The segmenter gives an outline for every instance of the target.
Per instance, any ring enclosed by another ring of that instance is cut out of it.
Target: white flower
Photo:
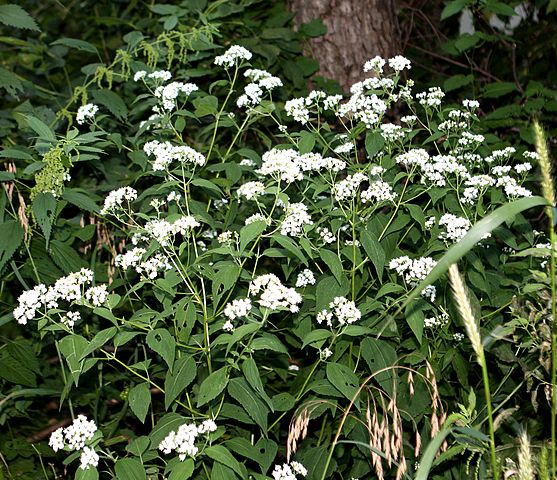
[[[245,60],[249,61],[252,57],[252,53],[243,47],[237,45],[233,45],[222,55],[215,57],[214,63],[225,68],[230,68],[240,63],[240,61]]]
[[[410,70],[411,68],[411,61],[406,58],[400,55],[398,55],[394,57],[389,59],[388,62],[389,66],[394,70],[398,72],[402,71],[402,70],[406,69]]]
[[[316,281],[315,277],[312,271],[308,269],[304,269],[297,277],[296,284],[294,285],[298,288],[300,288],[305,287],[309,285],[313,285],[317,282]]]
[[[49,441],[49,446],[56,452],[63,449],[65,445],[64,442],[64,428],[60,427],[51,434]]]
[[[230,320],[228,320],[223,324],[222,329],[228,332],[230,332],[234,331],[235,328],[233,324]]]
[[[361,183],[367,180],[367,176],[362,173],[357,172],[353,175],[349,175],[344,179],[338,182],[333,185],[332,192],[335,197],[337,201],[349,200],[354,198],[355,193]]]
[[[262,99],[263,92],[260,86],[256,83],[250,83],[245,87],[244,94],[239,97],[237,101],[237,106],[241,108],[246,106],[251,107],[258,105]]]
[[[445,94],[439,87],[430,87],[427,92],[423,92],[416,94],[416,98],[422,106],[427,107],[439,107],[441,104],[441,100],[444,98]]]
[[[477,109],[480,106],[478,101],[475,100],[465,99],[462,101],[462,105],[466,108],[473,110]]]
[[[80,468],[84,470],[90,467],[97,467],[99,460],[99,456],[93,448],[88,447],[84,447],[80,457]]]
[[[128,187],[122,187],[116,190],[110,192],[105,199],[103,207],[100,212],[101,215],[105,215],[119,208],[121,208],[125,201],[129,204],[129,203],[137,199],[137,191],[131,187],[127,186]]]
[[[164,110],[170,111],[174,109],[175,107],[176,100],[180,93],[188,95],[199,89],[198,86],[192,83],[173,82],[163,86],[157,87],[154,93],[156,97],[160,99]]]
[[[247,218],[246,219],[244,223],[247,225],[259,221],[266,223],[266,224],[270,226],[271,220],[260,213],[256,213]]]
[[[258,181],[250,181],[252,182],[247,182],[240,186],[237,191],[238,196],[246,198],[248,200],[254,200],[259,196],[265,194],[265,187],[263,183]]]
[[[300,475],[304,477],[307,476],[307,470],[301,463],[296,461],[289,462],[292,469],[295,473]]]
[[[91,440],[97,430],[97,426],[93,420],[88,421],[85,415],[78,415],[78,417],[74,420],[72,424],[64,429],[64,440],[70,450],[79,450],[84,448],[87,441]]]
[[[138,264],[135,268],[136,272],[142,274],[143,277],[153,280],[158,276],[160,272],[171,270],[172,266],[169,262],[167,257],[158,251],[157,253],[150,258]]]
[[[172,78],[172,74],[169,71],[165,70],[161,70],[159,71],[155,71],[147,75],[148,78],[156,80],[168,81]]]
[[[198,447],[195,446],[195,441],[199,433],[198,427],[193,423],[191,424],[185,424],[180,426],[177,431],[171,431],[160,443],[158,447],[163,453],[168,454],[175,450],[179,455],[180,461],[184,461],[187,457],[194,457],[198,452]]]
[[[133,80],[136,82],[142,79],[144,79],[147,73],[146,71],[142,70],[138,71],[134,74]]]
[[[514,168],[517,173],[520,174],[524,173],[531,170],[533,168],[532,167],[531,163],[527,162],[523,162],[525,163],[515,165]]]
[[[125,270],[131,267],[136,267],[141,261],[146,251],[144,248],[139,247],[135,247],[124,254],[120,254],[116,256],[115,261],[115,266],[119,267]]]
[[[227,304],[224,310],[224,314],[229,320],[233,320],[242,317],[246,317],[250,313],[252,306],[251,301],[248,297],[244,299],[236,299],[231,302]]]
[[[321,238],[325,244],[330,244],[335,242],[336,238],[334,234],[326,227],[318,227],[317,230]]]
[[[319,351],[320,356],[320,360],[324,361],[328,359],[334,353],[327,347]]]
[[[310,112],[306,104],[306,98],[295,98],[285,102],[284,108],[287,114],[292,117],[297,122],[301,123],[302,125],[306,124],[309,120],[309,116]]]
[[[249,290],[249,295],[255,295],[260,294],[259,304],[263,307],[273,310],[281,308],[289,309],[293,314],[299,311],[299,305],[302,301],[302,297],[294,288],[290,288],[283,285],[276,275],[272,274],[265,274],[256,278],[250,283]]]
[[[90,103],[79,107],[77,113],[76,120],[79,125],[83,124],[87,118],[93,118],[98,111],[98,106]]]
[[[465,218],[455,216],[455,215],[447,213],[442,216],[439,221],[439,225],[446,227],[446,232],[440,233],[439,238],[443,240],[448,240],[454,242],[458,242],[464,237],[471,226],[471,224],[469,220]]]
[[[209,419],[204,421],[203,421],[201,425],[198,426],[198,431],[200,434],[204,434],[213,432],[217,430],[217,426],[213,419]]]
[[[386,62],[383,58],[379,56],[375,56],[375,57],[365,62],[363,69],[364,73],[372,70],[378,73],[382,73]]]
[[[396,194],[392,189],[390,185],[384,181],[378,180],[379,181],[372,182],[367,190],[363,191],[361,194],[362,203],[371,202],[394,201]]]
[[[157,219],[149,221],[144,228],[145,232],[151,237],[155,239],[161,246],[168,246],[170,241],[176,234],[187,235],[194,228],[200,226],[200,224],[192,215],[186,215],[178,218],[172,223],[164,219]]]
[[[329,327],[333,327],[333,319],[336,319],[339,326],[344,326],[360,320],[361,316],[361,311],[357,308],[355,303],[343,297],[335,297],[333,301],[329,305],[329,310],[325,309],[317,314],[317,321],[319,324],[324,323]]]
[[[354,149],[354,144],[351,142],[346,142],[334,148],[334,152],[338,154],[343,154],[348,153]]]
[[[302,234],[304,225],[313,225],[313,220],[312,222],[311,217],[307,212],[307,207],[302,203],[292,203],[287,206],[286,211],[286,215],[281,224],[281,233],[282,235],[298,237]]]
[[[153,171],[163,171],[167,169],[173,161],[177,161],[183,164],[188,163],[196,165],[203,166],[206,160],[205,156],[189,146],[174,146],[169,142],[160,142],[156,140],[145,143],[143,148],[144,152],[149,156],[153,155],[156,158],[152,165]]]
[[[407,256],[403,256],[392,259],[389,264],[389,268],[395,270],[399,275],[403,275],[406,282],[413,286],[426,277],[436,264],[436,261],[429,257],[424,257],[413,260]]]
[[[385,140],[389,142],[393,142],[404,139],[406,132],[401,126],[390,123],[380,125],[380,134]]]
[[[298,475],[303,477],[307,476],[307,469],[300,463],[293,460],[290,464],[276,465],[272,473],[273,479],[276,480],[296,480]]]
[[[98,307],[103,305],[106,301],[108,297],[107,286],[105,285],[99,285],[101,286],[90,287],[85,293],[85,297],[94,307]]]
[[[75,322],[80,320],[81,316],[79,312],[67,312],[67,314],[61,317],[61,322],[68,327],[72,329],[75,324]]]
[[[270,176],[276,180],[284,181],[290,183],[303,178],[300,162],[298,160],[298,153],[292,149],[273,149],[263,154],[262,159],[262,167],[256,172],[261,175],[266,176]]]

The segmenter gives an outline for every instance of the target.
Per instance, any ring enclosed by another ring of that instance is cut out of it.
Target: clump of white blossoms
[[[82,452],[80,456],[80,468],[84,470],[89,469],[87,468],[91,467],[97,468],[99,460],[99,456],[93,448],[88,447],[84,447]]]
[[[429,317],[424,319],[424,327],[427,328],[437,328],[442,327],[447,325],[449,321],[449,317],[447,313],[444,312],[434,317]]]
[[[303,178],[303,174],[300,163],[298,160],[298,153],[292,149],[275,149],[275,148],[263,154],[261,168],[256,172],[263,176],[269,176],[278,181],[285,181],[287,184]]]
[[[334,184],[332,189],[332,193],[337,201],[349,200],[353,198],[357,189],[358,189],[361,183],[368,180],[368,178],[365,174],[358,172],[353,175],[349,175],[344,179]]]
[[[155,159],[152,164],[153,171],[166,171],[173,161],[176,161],[182,164],[191,164],[199,166],[203,166],[205,164],[206,160],[205,156],[191,147],[182,145],[176,146],[167,141],[165,142],[160,142],[155,140],[145,143],[143,150],[149,156],[154,155]]]
[[[251,312],[252,306],[252,301],[248,298],[244,298],[242,299],[236,299],[231,302],[227,304],[223,312],[227,319],[225,323],[222,328],[227,331],[232,331],[234,327],[232,320],[245,317]]]
[[[259,196],[265,194],[265,186],[262,182],[256,181],[251,181],[245,183],[238,188],[237,191],[238,196],[244,198],[248,200],[254,200]]]
[[[243,60],[249,61],[252,57],[252,53],[245,48],[238,45],[233,45],[223,54],[219,56],[215,57],[214,63],[225,68],[230,68],[239,64]]]
[[[201,434],[207,434],[216,431],[217,427],[216,423],[212,420],[204,420],[201,425],[197,426],[193,423],[181,425],[177,431],[172,431],[159,443],[158,449],[167,454],[177,451],[180,461],[184,461],[188,457],[195,457],[199,450],[195,443],[197,437]]]
[[[170,111],[174,109],[176,105],[176,100],[181,93],[188,96],[195,91],[200,90],[198,86],[192,83],[172,82],[164,86],[160,86],[156,88],[154,94],[161,102],[163,109],[167,111]]]
[[[317,322],[320,324],[324,323],[329,327],[338,326],[332,324],[334,319],[339,326],[343,326],[351,324],[361,319],[361,311],[356,306],[355,302],[349,300],[344,297],[335,297],[333,301],[329,305],[329,309],[324,309],[317,314]]]
[[[254,69],[249,69],[243,74],[253,82],[247,85],[244,90],[244,94],[239,97],[237,101],[238,107],[253,107],[260,103],[263,95],[264,91],[270,91],[283,85],[281,80],[264,70]]]
[[[259,302],[260,306],[267,308],[271,310],[276,310],[280,308],[285,308],[296,314],[299,310],[299,305],[302,301],[302,296],[293,288],[284,286],[276,275],[272,274],[264,274],[254,279],[249,286],[249,294],[253,296],[260,295]]]
[[[86,415],[78,415],[71,425],[65,428],[61,427],[54,431],[51,435],[49,441],[49,445],[55,452],[62,449],[66,448],[71,451],[80,450],[86,446],[87,442],[91,440],[98,429],[97,426],[93,420],[88,421]]]
[[[98,307],[103,305],[106,301],[108,297],[107,285],[99,285],[101,286],[90,287],[85,293],[85,297],[94,307]]]
[[[403,276],[405,282],[411,287],[415,286],[428,275],[435,266],[437,262],[430,257],[424,257],[416,259],[411,259],[407,256],[401,256],[391,260],[389,264],[389,268],[396,271],[398,275]],[[430,285],[421,292],[421,295],[429,299],[433,302],[436,297],[436,288]]]
[[[298,274],[295,286],[298,288],[302,288],[307,286],[309,285],[313,285],[317,282],[316,281],[315,277],[312,271],[308,269],[304,269],[300,274]]]
[[[90,103],[80,106],[77,112],[76,117],[76,121],[80,126],[84,123],[86,119],[93,118],[99,109],[97,105]]]
[[[456,216],[452,214],[448,213],[442,216],[439,221],[439,226],[445,227],[446,231],[441,233],[439,236],[439,238],[446,241],[457,242],[461,240],[466,234],[471,227],[471,223],[468,219]]]
[[[304,225],[313,225],[313,222],[310,215],[309,216],[307,206],[302,203],[291,203],[286,208],[285,217],[280,226],[280,231],[282,235],[297,237],[302,234]]]
[[[373,202],[377,202],[388,201],[393,202],[396,197],[396,193],[392,191],[392,187],[388,183],[381,180],[377,180],[377,181],[370,183],[369,188],[361,193],[361,197],[362,203]]]
[[[144,229],[148,236],[153,238],[163,247],[168,246],[175,235],[179,234],[184,235],[188,234],[193,228],[200,226],[200,224],[192,215],[186,215],[175,219],[172,223],[164,219],[155,219],[150,221],[145,224]]]
[[[130,203],[137,199],[137,191],[131,187],[127,186],[111,191],[107,196],[104,201],[104,205],[100,212],[101,215],[106,215],[111,212],[115,211],[123,206],[124,202]]]
[[[83,297],[83,290],[85,285],[93,281],[93,272],[89,269],[81,269],[80,271],[71,273],[69,275],[59,278],[54,285],[48,288],[43,284],[39,284],[32,289],[25,291],[18,297],[18,305],[13,312],[14,317],[18,323],[25,324],[30,320],[34,319],[38,311],[42,308],[58,308],[60,299],[69,302],[80,301]]]
[[[290,464],[276,465],[272,473],[273,479],[276,480],[297,480],[297,474],[303,477],[307,477],[307,469],[300,463],[293,460]]]

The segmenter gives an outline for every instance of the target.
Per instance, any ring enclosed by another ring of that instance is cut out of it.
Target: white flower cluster
[[[245,225],[248,225],[255,222],[260,221],[265,223],[268,225],[272,224],[271,223],[271,219],[267,217],[260,213],[257,213],[252,215],[245,220]]]
[[[486,163],[501,162],[507,160],[515,153],[516,153],[516,149],[513,147],[507,147],[500,150],[494,150],[491,155],[485,158]]]
[[[248,297],[243,299],[236,299],[231,302],[227,304],[224,310],[224,314],[228,319],[232,320],[243,317],[247,316],[251,310],[252,306],[251,300]]]
[[[124,202],[125,201],[129,203],[137,199],[137,191],[131,187],[127,186],[128,187],[122,187],[116,190],[111,191],[107,196],[104,201],[103,207],[100,212],[101,215],[105,215],[119,208],[121,208]]]
[[[329,305],[329,310],[324,309],[317,314],[317,322],[320,324],[325,323],[328,327],[333,327],[333,318],[337,321],[339,326],[343,326],[351,324],[361,319],[361,311],[357,308],[355,303],[343,297],[335,297],[333,301]]]
[[[146,78],[151,79],[157,81],[167,81],[171,79],[173,75],[169,71],[165,70],[160,70],[147,74],[147,72],[143,70],[139,70],[134,75],[134,81],[136,82],[140,80],[144,80]]]
[[[449,317],[448,314],[443,312],[439,315],[433,317],[425,318],[424,323],[424,327],[427,328],[437,328],[442,327],[447,325],[449,321]]]
[[[376,56],[371,59],[365,62],[365,63],[363,67],[363,72],[374,71],[377,73],[382,73],[383,71],[383,67],[385,66],[386,62],[383,58],[379,56]]]
[[[316,281],[315,277],[312,271],[308,269],[304,269],[303,271],[298,274],[295,286],[298,288],[302,288],[307,286],[309,285],[313,285],[317,282]]]
[[[506,195],[511,198],[522,197],[528,197],[532,196],[532,192],[529,190],[519,185],[516,179],[506,175],[504,175],[497,179],[496,184],[497,187],[502,187]]]
[[[303,477],[307,477],[307,469],[300,463],[293,460],[290,464],[276,465],[272,473],[273,479],[276,480],[297,480],[297,474]]]
[[[409,286],[414,287],[429,274],[436,264],[436,261],[429,257],[424,257],[413,260],[406,256],[401,256],[391,260],[389,264],[389,268],[395,270],[399,276],[403,276],[404,280]],[[421,291],[421,295],[429,299],[433,302],[436,297],[436,287],[429,285]]]
[[[172,223],[164,219],[157,219],[149,221],[144,228],[145,232],[151,237],[155,239],[160,245],[164,247],[169,245],[170,240],[177,234],[185,235],[193,228],[200,226],[200,224],[192,215],[186,215],[178,218]]]
[[[238,196],[246,198],[248,200],[254,200],[259,196],[265,194],[265,187],[263,183],[258,181],[251,181],[245,183],[238,188],[237,191]]]
[[[326,227],[318,227],[317,230],[321,238],[325,244],[330,244],[335,242],[336,238],[334,234]]]
[[[230,68],[239,64],[243,60],[249,61],[252,57],[252,53],[245,48],[238,45],[233,45],[222,55],[215,57],[214,63],[225,68]]]
[[[268,91],[283,86],[282,82],[279,78],[272,75],[268,72],[264,70],[250,69],[243,74],[253,82],[245,86],[244,94],[239,97],[236,104],[241,108],[247,106],[253,107],[261,102],[264,89]]]
[[[490,186],[495,185],[496,182],[495,179],[487,175],[477,175],[468,178],[464,183],[465,187],[463,191],[462,202],[466,204],[473,204],[478,196]]]
[[[471,227],[471,223],[468,219],[456,216],[447,212],[446,214],[442,215],[439,221],[439,225],[445,227],[446,231],[440,234],[439,238],[446,241],[457,242],[463,238]]]
[[[396,193],[392,191],[392,187],[388,183],[381,180],[377,180],[379,181],[371,182],[369,188],[361,193],[361,197],[362,203],[373,202],[377,202],[388,201],[393,202],[396,197]]]
[[[165,171],[173,161],[177,161],[181,163],[190,163],[196,165],[203,166],[206,160],[205,156],[189,146],[175,146],[168,142],[160,142],[155,140],[145,143],[143,150],[149,156],[154,154],[155,160],[152,166],[154,171]]]
[[[332,193],[337,201],[348,200],[354,198],[356,191],[359,187],[361,183],[368,180],[368,178],[365,174],[358,172],[353,175],[349,175],[344,179],[334,184],[332,188]]]
[[[302,203],[291,203],[286,208],[285,217],[281,223],[280,227],[280,231],[282,235],[297,237],[302,234],[304,225],[313,225],[313,222],[310,215],[309,216],[307,206]]]
[[[388,59],[388,63],[391,68],[397,72],[399,72],[405,69],[411,70],[411,61],[406,58],[400,55],[396,55],[395,57]]]
[[[302,301],[302,297],[295,289],[284,286],[276,275],[272,274],[264,274],[254,279],[249,286],[249,295],[260,295],[259,304],[263,307],[267,308],[271,310],[276,310],[280,308],[285,308],[294,313],[299,312],[299,305]]]
[[[439,87],[430,87],[427,92],[422,92],[415,95],[421,105],[425,107],[439,107],[443,98],[444,98],[445,94]]]
[[[105,303],[108,298],[108,293],[106,285],[96,286],[92,287],[85,291],[85,298],[95,307],[100,307]]]
[[[364,123],[367,128],[372,128],[380,122],[387,109],[387,104],[375,94],[367,95],[362,92],[356,92],[350,97],[348,101],[340,106],[337,113],[338,116],[351,117]]]
[[[97,105],[90,103],[89,104],[83,105],[79,107],[76,116],[76,121],[80,126],[84,123],[87,118],[93,118],[99,109]]]
[[[408,130],[404,129],[400,126],[392,123],[389,123],[380,125],[380,133],[383,138],[388,142],[395,142],[399,140],[403,140],[405,137]]]
[[[97,430],[97,426],[93,420],[88,421],[85,415],[78,415],[71,425],[65,428],[61,427],[54,431],[51,435],[49,441],[49,446],[56,452],[67,447],[71,451],[82,450],[80,461],[80,468],[85,470],[90,467],[98,467],[99,456],[94,450],[85,444],[92,439]]]
[[[154,93],[155,97],[159,98],[162,104],[163,109],[170,111],[174,109],[176,105],[176,100],[181,93],[188,95],[188,96],[195,91],[199,90],[198,86],[192,83],[173,82],[164,86],[160,86],[156,88]]]
[[[216,431],[217,427],[216,423],[212,420],[204,420],[201,425],[197,426],[194,423],[181,425],[177,431],[171,431],[160,443],[158,447],[163,453],[168,454],[175,450],[178,454],[180,461],[184,461],[188,457],[195,457],[199,450],[195,443],[197,437],[201,434],[207,434]]]
[[[57,308],[60,300],[69,302],[81,300],[83,297],[82,292],[84,285],[93,282],[93,272],[88,269],[81,269],[80,271],[71,273],[64,277],[59,278],[54,285],[48,288],[44,284],[40,284],[31,289],[26,291],[21,294],[18,299],[18,305],[13,312],[14,317],[18,323],[25,324],[30,320],[34,319],[38,310],[42,308]]]

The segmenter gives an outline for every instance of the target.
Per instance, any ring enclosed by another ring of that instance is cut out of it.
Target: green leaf
[[[386,260],[386,255],[375,233],[367,229],[361,229],[359,237],[362,245],[368,257],[372,262],[377,273],[378,279],[381,280],[383,273]]]
[[[100,331],[96,334],[82,354],[79,360],[82,360],[91,353],[104,345],[118,333],[118,329],[115,327],[110,327]]]
[[[223,367],[209,375],[200,385],[197,403],[198,407],[205,404],[218,396],[226,387],[228,383],[228,371],[227,367]]]
[[[180,415],[176,413],[168,413],[161,418],[153,429],[149,435],[150,440],[152,445],[157,447],[162,441],[171,431],[175,431],[183,424],[187,422],[185,418]]]
[[[248,245],[255,239],[259,237],[266,229],[268,225],[263,221],[256,221],[241,228],[240,233],[240,245],[239,249],[240,253],[243,253]]]
[[[11,258],[21,244],[24,238],[24,230],[17,220],[10,220],[0,224],[0,273],[6,264]]]
[[[477,32],[473,34],[465,33],[461,34],[454,44],[456,48],[459,52],[463,52],[473,47],[482,40],[481,34]]]
[[[124,102],[119,95],[110,90],[104,89],[102,90],[96,90],[92,92],[93,97],[96,102],[102,105],[110,111],[116,117],[121,120],[126,120],[128,115],[128,110]]]
[[[165,380],[165,408],[167,409],[179,395],[194,379],[197,373],[197,367],[195,362],[191,356],[185,356],[175,361],[172,371],[168,371]]]
[[[17,97],[17,93],[24,91],[24,87],[18,76],[10,71],[0,66],[0,88],[4,88],[11,96]]]
[[[175,340],[169,332],[168,330],[160,328],[149,332],[146,338],[147,346],[160,355],[172,371],[175,355],[176,344]]]
[[[396,385],[393,385],[393,379],[396,377],[393,369],[378,373],[379,371],[387,368],[394,367],[397,363],[397,355],[393,346],[389,343],[383,340],[372,337],[367,337],[360,343],[360,352],[363,358],[366,362],[370,370],[369,375],[374,375],[375,379],[384,390],[390,395]]]
[[[52,227],[55,218],[57,202],[54,196],[50,193],[39,193],[33,201],[32,208],[34,216],[44,235],[47,249],[48,248]]]
[[[467,5],[471,3],[471,0],[452,0],[445,6],[441,14],[441,20],[444,20],[456,14],[461,12]]]
[[[143,382],[131,388],[128,394],[128,400],[130,408],[137,417],[141,423],[144,423],[151,403],[151,399],[150,384],[147,382]]]
[[[251,347],[254,351],[261,350],[269,350],[280,353],[287,354],[288,356],[288,350],[286,347],[275,335],[267,333],[263,333],[251,342]]]
[[[308,261],[306,257],[300,248],[287,236],[278,234],[272,235],[273,240],[277,241],[280,245],[291,253],[300,261],[306,266],[308,266]]]
[[[483,96],[490,98],[496,98],[510,93],[514,91],[517,91],[517,87],[515,83],[511,82],[496,82],[490,83],[485,85],[483,92]]]
[[[330,330],[322,329],[317,329],[310,332],[303,338],[303,342],[302,349],[311,344],[324,341],[332,336],[332,332]]]
[[[218,101],[217,97],[213,96],[197,97],[192,102],[196,109],[194,113],[197,117],[201,117],[209,115],[216,115],[218,106]]]
[[[488,1],[485,5],[484,9],[489,12],[510,17],[517,15],[513,7],[502,2],[496,1]]]
[[[11,4],[4,5],[0,5],[0,23],[9,26],[21,29],[26,29],[39,32],[41,31],[36,22],[24,9],[17,5]]]
[[[145,469],[142,464],[140,460],[133,458],[122,458],[117,461],[115,465],[115,472],[117,480],[142,480],[147,479],[147,475]]]
[[[419,299],[406,307],[405,315],[407,322],[417,339],[419,344],[421,345],[422,341],[423,332],[425,316],[423,312],[423,308],[427,305],[423,300]]]
[[[66,336],[59,341],[59,348],[61,353],[65,358],[76,386],[77,386],[80,375],[83,369],[84,361],[79,361],[89,343],[84,337],[75,334]]]
[[[84,259],[71,247],[65,243],[55,239],[53,239],[50,243],[49,253],[55,264],[67,274],[80,270],[80,269],[88,266]]]
[[[301,25],[300,30],[301,33],[309,37],[318,37],[327,34],[327,27],[320,18],[315,18],[309,22]]]
[[[7,345],[6,349],[9,354],[23,366],[35,373],[40,373],[40,368],[39,361],[32,347],[22,339],[18,337],[15,341],[11,341],[5,345]]]
[[[219,462],[214,462],[211,471],[209,479],[214,480],[235,480],[238,478],[234,471],[230,468],[226,466]]]
[[[306,131],[300,131],[300,137],[298,143],[298,149],[300,154],[304,154],[312,152],[315,145],[315,136],[313,133]]]
[[[179,462],[175,464],[170,473],[168,480],[185,480],[190,479],[192,475],[195,467],[193,459],[189,458],[183,462]]]
[[[244,471],[242,468],[240,463],[235,459],[227,448],[221,445],[214,445],[206,448],[204,452],[208,457],[230,468],[236,472],[240,477],[244,478]]]
[[[547,206],[548,204],[544,198],[539,196],[533,196],[513,201],[501,206],[474,225],[461,240],[450,248],[421,283],[415,287],[404,302],[392,316],[395,317],[413,300],[418,297],[425,287],[432,284],[448,270],[449,266],[456,262],[465,255],[480,241],[484,238],[486,234],[491,232],[504,222],[509,221],[524,210],[540,206]]]
[[[342,280],[344,277],[343,267],[341,262],[337,254],[327,249],[323,248],[320,251],[320,255],[322,259],[327,265],[333,274],[339,285],[342,285]]]
[[[90,43],[86,41],[78,39],[68,38],[60,38],[50,44],[52,45],[60,45],[75,49],[81,51],[95,54],[99,55],[96,47]]]
[[[43,122],[37,118],[33,116],[29,115],[24,115],[24,118],[28,126],[38,134],[40,139],[47,140],[51,143],[56,143],[56,136],[53,130]]]
[[[29,369],[19,361],[11,355],[3,355],[0,359],[0,378],[2,378],[17,385],[23,385],[32,387],[36,386],[36,377],[34,372]]]
[[[380,152],[381,152],[384,146],[384,138],[379,132],[375,131],[371,131],[366,134],[365,143],[365,147],[367,155],[371,160],[375,156]]]
[[[443,84],[443,89],[447,92],[455,90],[467,85],[473,82],[475,76],[471,75],[467,75],[457,74],[459,75],[454,75],[445,80]]]
[[[352,401],[356,395],[360,385],[358,376],[348,367],[342,364],[334,363],[328,363],[326,369],[327,378],[332,385],[349,400]],[[357,398],[354,403],[357,405]]]
[[[96,468],[90,468],[84,469],[78,468],[76,471],[75,476],[75,480],[98,480],[99,478],[99,474]]]
[[[251,387],[256,391],[259,396],[269,407],[272,413],[274,410],[273,403],[272,401],[265,391],[263,385],[261,381],[260,374],[256,362],[250,357],[243,362],[242,366],[242,370],[246,379]]]
[[[83,210],[90,212],[99,212],[99,208],[93,200],[86,194],[81,192],[77,189],[65,188],[62,197],[65,200]]]
[[[265,404],[258,398],[254,391],[243,378],[233,378],[228,385],[228,392],[243,408],[254,421],[260,426],[263,431],[267,431],[267,418],[269,411]]]

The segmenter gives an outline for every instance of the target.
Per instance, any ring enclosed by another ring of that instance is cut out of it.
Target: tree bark
[[[290,10],[296,14],[295,21],[298,26],[319,17],[328,28],[326,35],[310,39],[311,55],[320,62],[320,75],[335,80],[345,89],[362,78],[362,67],[367,60],[377,55],[388,58],[400,53],[398,27],[394,4],[394,0],[288,0]]]

